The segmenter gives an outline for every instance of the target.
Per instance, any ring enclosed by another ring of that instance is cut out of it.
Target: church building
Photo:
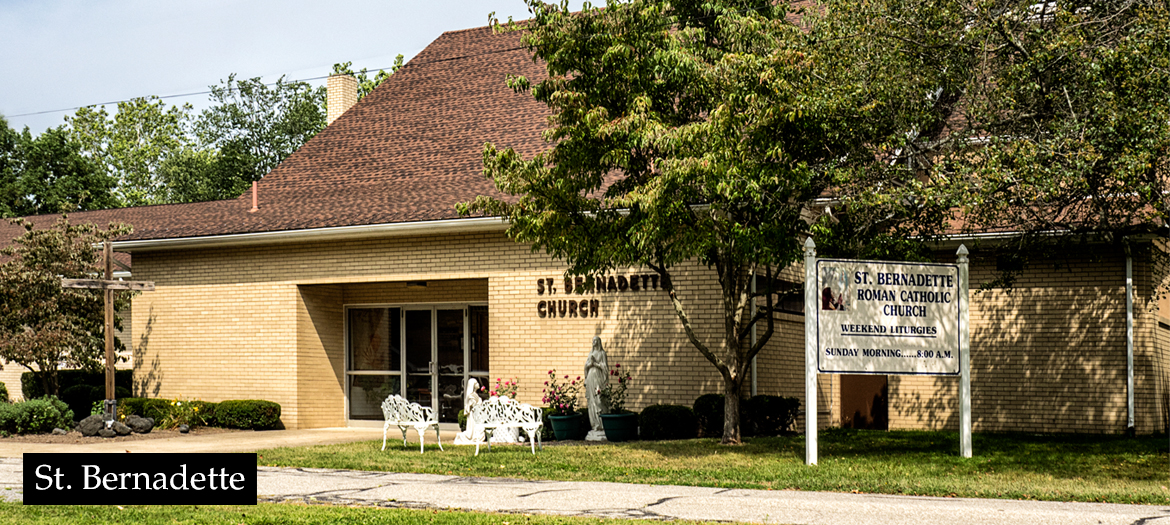
[[[594,336],[601,337],[610,361],[632,371],[631,409],[662,403],[691,405],[698,396],[723,390],[716,369],[690,345],[655,272],[637,267],[607,275],[605,290],[575,293],[581,282],[564,280],[565,264],[506,238],[500,218],[459,217],[454,205],[482,195],[500,195],[481,172],[484,142],[514,148],[527,158],[549,147],[541,138],[550,109],[505,85],[505,75],[546,76],[514,34],[495,34],[487,27],[445,33],[356,105],[356,85],[351,77],[330,78],[330,124],[240,198],[206,203],[152,206],[70,214],[72,222],[125,222],[135,230],[114,242],[115,251],[129,255],[133,280],[154,281],[156,290],[135,296],[129,322],[136,396],[207,400],[264,399],[279,402],[286,428],[381,425],[380,402],[393,393],[434,408],[441,422],[455,423],[466,382],[518,381],[518,400],[539,406],[547,374],[580,376]],[[996,239],[964,236],[938,246],[939,262],[952,262],[960,242],[971,248],[972,415],[974,431],[1123,432],[1132,420],[1139,434],[1166,430],[1170,405],[1170,311],[1153,293],[1160,283],[1156,239],[1141,240],[1130,254],[1104,247],[1031,263],[1012,288],[976,290],[996,276],[997,260],[981,257],[979,247]],[[900,429],[958,429],[958,377],[819,375],[818,425]],[[744,392],[804,398],[804,311],[800,303],[776,314],[776,332],[756,361]],[[696,262],[675,269],[678,293],[708,306],[694,309],[697,328],[715,338],[722,332],[716,273]],[[10,393],[20,391],[11,381],[12,364],[4,367]],[[1128,355],[1132,355],[1133,391],[1128,390]],[[1132,337],[1127,337],[1127,304],[1132,311]],[[10,238],[20,233],[5,224],[0,233]],[[46,227],[57,217],[31,218]],[[1127,264],[1133,291],[1127,295]]]

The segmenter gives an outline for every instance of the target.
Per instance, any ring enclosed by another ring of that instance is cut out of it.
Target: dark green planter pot
[[[601,415],[603,425],[607,441],[612,442],[621,442],[633,440],[637,438],[637,432],[638,416],[634,413],[624,413],[620,414],[605,414]]]
[[[556,440],[571,440],[576,438],[579,432],[580,422],[581,418],[579,413],[566,416],[550,415],[548,416],[551,423],[554,436]]]

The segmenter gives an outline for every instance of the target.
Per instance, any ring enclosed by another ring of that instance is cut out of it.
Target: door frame
[[[344,413],[346,424],[357,422],[367,423],[372,420],[350,418],[350,376],[359,375],[375,375],[396,376],[400,377],[398,394],[405,397],[409,373],[406,361],[407,352],[405,344],[406,335],[405,314],[407,310],[422,311],[427,310],[431,311],[430,323],[431,355],[428,373],[431,385],[431,405],[433,410],[438,410],[439,406],[437,354],[438,353],[437,314],[438,310],[463,310],[462,353],[463,353],[461,386],[464,391],[469,378],[473,376],[470,369],[470,316],[468,306],[490,306],[488,302],[480,301],[454,301],[450,302],[405,303],[356,303],[343,305],[343,335]],[[350,369],[350,339],[349,312],[351,308],[358,309],[381,308],[399,308],[402,319],[399,336],[400,360],[398,372],[364,371],[355,371]],[[475,374],[474,377],[490,377],[490,369],[488,373]]]

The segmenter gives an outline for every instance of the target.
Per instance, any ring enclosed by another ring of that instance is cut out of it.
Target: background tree
[[[19,134],[7,126],[7,122],[0,119],[0,208],[0,216],[8,217],[111,208],[118,204],[113,192],[116,181],[104,173],[96,163],[82,154],[80,144],[73,140],[64,126],[49,129],[34,138],[27,128]]]
[[[962,3],[968,23],[965,44],[983,57],[978,82],[973,82],[964,118],[969,124],[960,138],[976,146],[973,154],[957,149],[935,168],[972,197],[965,213],[970,230],[1011,230],[1025,234],[1013,247],[1032,248],[1038,241],[1066,243],[1092,239],[1113,241],[1166,224],[1170,191],[1170,37],[1170,3],[1149,1],[1035,2],[1007,0]]]
[[[279,163],[325,127],[325,87],[314,88],[305,82],[285,82],[282,76],[273,86],[266,85],[258,78],[238,80],[231,74],[220,86],[212,86],[211,98],[216,104],[203,111],[194,126],[195,134],[203,146],[218,149],[220,157],[226,159],[224,165],[240,170],[232,173],[220,173],[221,177],[238,180],[248,184],[259,179],[277,167]]]
[[[568,262],[567,275],[593,275],[637,265],[658,273],[689,342],[720,372],[725,396],[723,443],[739,443],[739,399],[751,361],[772,337],[775,276],[802,257],[802,244],[813,226],[832,232],[835,222],[817,219],[827,205],[841,206],[861,230],[888,234],[893,227],[914,231],[921,240],[943,227],[950,201],[921,180],[908,144],[939,132],[964,71],[939,67],[961,64],[964,54],[939,36],[962,27],[963,20],[938,14],[924,18],[921,28],[903,30],[943,46],[927,56],[891,37],[884,48],[867,41],[843,10],[812,11],[798,24],[789,6],[766,0],[609,1],[605,9],[584,8],[580,13],[530,0],[531,19],[523,25],[523,43],[547,66],[548,78],[534,85],[521,76],[507,79],[513,89],[530,92],[555,112],[545,136],[554,146],[530,159],[488,143],[484,151],[484,172],[509,199],[480,198],[460,206],[461,212],[498,215],[510,220],[509,236]],[[702,334],[693,320],[693,307],[704,303],[699,290],[683,288],[672,276],[676,266],[694,260],[710,268],[721,292],[720,330]],[[760,324],[763,328],[755,344],[743,343]],[[856,235],[838,235],[856,244],[870,241]],[[751,283],[757,276],[762,280],[754,296]],[[753,318],[750,305],[761,302]]]
[[[25,367],[37,374],[47,394],[57,395],[59,387],[56,374],[59,368],[79,368],[98,370],[104,353],[104,321],[103,294],[99,290],[62,289],[61,278],[89,278],[99,271],[100,256],[95,245],[105,240],[131,231],[127,226],[111,224],[105,231],[90,224],[72,225],[64,215],[52,227],[34,230],[31,223],[23,219],[13,219],[13,223],[24,227],[25,233],[1,252],[10,259],[0,266],[0,357]],[[116,310],[128,306],[128,294],[117,294]],[[121,330],[121,319],[115,315],[115,328]],[[122,350],[121,342],[114,338],[117,349]]]
[[[334,64],[332,74],[335,75],[353,75],[358,82],[358,100],[360,100],[369,94],[383,82],[403,67],[404,55],[397,55],[389,73],[384,70],[379,70],[372,79],[368,77],[368,71],[365,67],[360,71],[355,73],[350,67],[353,62],[347,62]]]
[[[122,206],[138,206],[170,202],[165,179],[160,172],[165,162],[192,146],[188,132],[190,105],[168,107],[155,96],[119,102],[115,115],[109,115],[104,108],[85,107],[80,109],[71,117],[66,117],[71,137],[81,144],[83,154],[98,162],[108,174],[118,181],[116,193]]]

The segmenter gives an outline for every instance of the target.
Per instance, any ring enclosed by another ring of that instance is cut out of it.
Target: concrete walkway
[[[168,438],[127,441],[107,441],[85,444],[54,444],[11,442],[0,441],[0,458],[20,458],[25,453],[101,453],[152,452],[156,453],[253,452],[260,449],[342,443],[382,438],[381,428],[324,428],[326,429],[247,431],[195,435],[191,434]],[[444,442],[450,442],[454,436],[453,431],[443,436]],[[412,429],[409,436],[417,445],[417,440]],[[434,440],[432,432],[428,439]]]
[[[429,508],[602,517],[709,520],[760,523],[839,525],[867,524],[984,525],[1011,523],[1066,525],[1091,525],[1170,524],[1170,506],[1071,503],[755,490],[585,482],[531,481],[511,479],[318,469],[258,467],[258,498],[265,502],[293,501],[384,507]],[[352,428],[230,433],[162,439],[80,445],[5,444],[0,451],[0,487],[0,499],[20,501],[24,452],[248,452],[276,446],[299,446],[376,439],[381,437],[381,430]],[[444,443],[450,443],[453,433],[444,431]],[[492,461],[489,453],[479,456],[484,461]]]

